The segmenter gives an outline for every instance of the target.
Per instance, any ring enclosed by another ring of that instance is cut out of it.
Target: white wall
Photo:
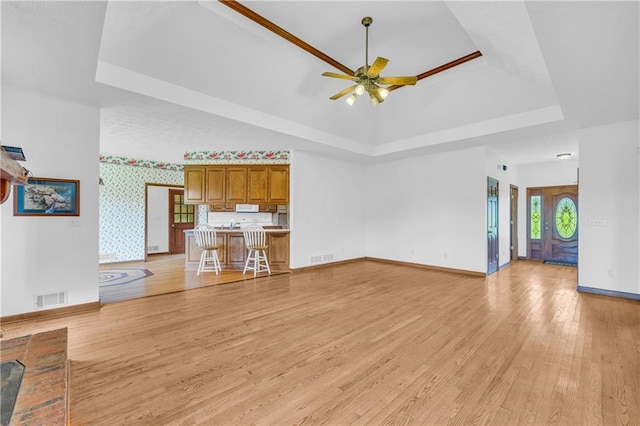
[[[551,162],[523,165],[519,166],[517,171],[518,177],[518,210],[519,214],[518,227],[518,254],[522,257],[527,256],[528,247],[527,246],[527,206],[526,189],[533,187],[558,186],[567,185],[574,185],[578,183],[578,160],[574,159],[560,160],[559,159]],[[579,202],[578,209],[579,217],[581,214],[581,207]]]
[[[80,181],[80,217],[13,216],[11,199],[0,206],[2,229],[1,240],[2,250],[0,280],[1,294],[0,315],[5,316],[35,311],[34,300],[36,295],[67,291],[69,305],[98,301],[98,168],[100,117],[98,108],[66,102],[13,88],[2,87],[2,143],[23,147],[27,160],[23,165],[37,177],[71,179]],[[79,226],[72,226],[71,220],[79,220]]]
[[[490,148],[486,149],[486,176],[499,180],[499,195],[498,199],[499,217],[499,266],[504,266],[510,262],[510,234],[511,230],[510,223],[510,185],[517,185],[517,168],[510,165],[508,160],[502,155]],[[507,170],[498,167],[498,166],[507,166]]]
[[[639,178],[639,121],[632,121],[582,130],[580,134],[579,146],[580,152],[580,182],[579,201],[581,212],[579,219],[580,232],[579,249],[579,286],[640,295],[640,278],[638,260],[640,255],[639,240],[640,233],[639,214],[640,187]],[[606,226],[592,224],[593,220],[606,220]]]
[[[311,265],[311,256],[333,255],[333,261],[365,257],[365,228],[366,214],[364,182],[364,166],[358,164],[321,157],[299,151],[291,152],[292,159],[290,169],[290,206],[289,221],[291,233],[290,250],[290,265],[293,269]]]
[[[169,217],[169,188],[160,186],[147,186],[147,253],[167,253],[169,250],[169,233],[168,229]],[[151,251],[150,247],[158,246],[158,248]]]
[[[485,161],[486,151],[484,147],[441,153],[369,166],[366,171],[367,213],[367,256],[485,273],[487,268],[486,256],[487,250],[486,225],[486,192],[487,178]]]

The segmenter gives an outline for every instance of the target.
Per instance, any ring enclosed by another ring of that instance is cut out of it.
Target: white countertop
[[[238,227],[233,228],[233,229],[226,228],[222,228],[214,227],[213,229],[218,233],[242,233],[242,229]],[[284,229],[274,229],[266,228],[263,230],[267,233],[289,233],[289,229],[288,228]],[[183,231],[188,234],[192,234],[194,231],[194,229],[191,229]]]

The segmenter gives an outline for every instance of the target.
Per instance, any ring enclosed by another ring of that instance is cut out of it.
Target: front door
[[[510,258],[513,262],[518,259],[518,187],[510,184],[510,192],[511,190],[510,199],[511,204],[510,209],[510,244],[511,254]]]
[[[577,264],[578,258],[578,185],[538,188],[528,188],[527,192],[528,208],[528,235],[529,259],[552,263],[558,263]]]
[[[487,220],[488,242],[488,258],[487,273],[490,274],[498,270],[499,254],[498,223],[498,180],[489,177],[487,187]]]
[[[178,253],[185,253],[185,237],[184,230],[193,229],[194,221],[194,205],[188,205],[184,204],[184,189],[169,189],[169,251],[171,254]]]

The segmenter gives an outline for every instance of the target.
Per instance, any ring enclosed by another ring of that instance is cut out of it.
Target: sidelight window
[[[538,240],[542,238],[541,225],[542,220],[542,216],[541,195],[532,195],[530,198],[530,227],[531,233],[530,238],[533,240]]]

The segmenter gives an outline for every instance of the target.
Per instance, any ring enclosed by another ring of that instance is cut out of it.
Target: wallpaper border
[[[290,164],[290,154],[289,150],[275,151],[240,151],[226,150],[228,151],[199,151],[185,152],[183,156],[186,164],[243,164],[247,163],[258,164]],[[140,167],[151,168],[174,171],[183,171],[183,165],[158,161],[138,159],[129,157],[102,155],[98,158],[100,162],[109,164]]]
[[[185,152],[184,156],[185,164],[242,164],[246,163],[259,164],[289,164],[290,160],[290,154],[288,150],[282,151],[203,151]]]
[[[154,168],[163,170],[176,171],[183,171],[183,166],[180,164],[176,164],[157,161],[136,159],[128,157],[110,156],[104,155],[100,155],[99,160],[102,163],[112,164],[116,165],[133,166],[149,168]]]

